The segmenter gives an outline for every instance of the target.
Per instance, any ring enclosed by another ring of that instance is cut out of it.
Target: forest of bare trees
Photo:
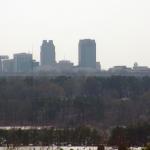
[[[150,122],[150,78],[148,77],[139,78],[133,77],[121,77],[110,77],[109,78],[103,77],[57,77],[53,78],[45,77],[0,77],[0,126],[11,126],[30,125],[35,126],[40,125],[45,125],[59,127],[74,127],[86,124],[90,126],[105,130],[110,129],[115,126],[126,126],[131,124],[135,124],[139,122]]]

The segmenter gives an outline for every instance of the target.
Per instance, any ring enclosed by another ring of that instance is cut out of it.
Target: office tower
[[[56,63],[55,58],[55,47],[52,40],[46,41],[48,40],[43,40],[43,42],[41,48],[40,56],[41,66],[45,66],[54,65]]]
[[[20,72],[22,73],[25,72],[23,73],[31,72],[33,70],[32,55],[33,54],[24,53],[20,53],[18,54],[14,54],[14,71],[18,73]]]
[[[3,72],[6,73],[10,73],[14,72],[14,60],[12,59],[6,59],[8,60],[3,60],[2,65],[3,63]]]
[[[96,69],[96,44],[95,40],[87,39],[83,39],[85,40],[80,40],[79,43],[79,67],[87,68],[91,68]]]

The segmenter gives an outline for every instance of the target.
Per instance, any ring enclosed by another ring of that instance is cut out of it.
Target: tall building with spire
[[[96,69],[96,44],[95,40],[87,39],[83,39],[85,40],[80,40],[79,43],[79,48],[78,46],[79,53],[78,51],[79,57],[79,67],[86,68]]]
[[[46,41],[48,40],[43,40],[43,42],[41,46],[40,58],[40,62],[41,66],[47,66],[54,65],[56,63],[55,54],[55,45],[54,45],[52,40]]]

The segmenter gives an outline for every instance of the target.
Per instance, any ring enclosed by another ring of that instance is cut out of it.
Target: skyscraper
[[[79,43],[79,67],[87,68],[91,68],[96,69],[96,44],[95,40],[87,39],[83,39],[85,40],[80,40]]]
[[[40,58],[41,66],[45,66],[52,65],[56,63],[55,56],[55,47],[52,40],[46,41],[48,40],[43,40],[42,46],[41,47]]]

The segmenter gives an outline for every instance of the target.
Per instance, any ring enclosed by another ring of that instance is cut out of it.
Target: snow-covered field
[[[28,146],[26,147],[14,147],[16,148],[11,147],[7,148],[8,147],[0,147],[0,150],[97,150],[97,147],[91,146],[92,147],[88,146],[86,147],[78,146],[75,147],[71,146],[48,146],[50,147],[46,146],[40,146],[42,147],[38,146]]]
[[[16,148],[11,147],[7,148],[8,147],[0,147],[0,150],[97,150],[97,147],[91,146],[85,146],[87,147],[81,146],[74,146],[76,147],[70,146],[48,146],[50,147],[46,146],[41,146],[43,147],[35,146],[28,146],[26,147],[14,147]],[[140,150],[143,148],[139,147],[132,147],[129,149],[134,150]],[[105,150],[117,150],[116,148],[110,147],[105,147]]]

